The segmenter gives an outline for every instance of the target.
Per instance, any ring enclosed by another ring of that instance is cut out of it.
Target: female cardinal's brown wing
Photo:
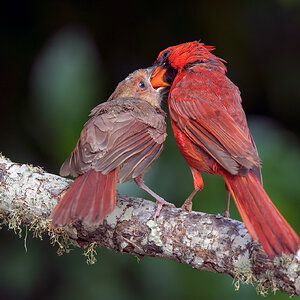
[[[144,172],[158,156],[162,149],[162,144],[166,135],[163,128],[157,128],[149,126],[149,120],[143,123],[143,116],[139,116],[139,107],[137,102],[135,107],[130,106],[130,109],[124,105],[124,99],[122,99],[121,109],[116,108],[117,101],[105,103],[105,108],[98,114],[96,114],[86,123],[76,147],[61,168],[61,175],[66,175],[70,174],[74,176],[84,173],[91,169],[107,174],[114,169],[119,168],[118,177],[118,181],[123,182],[136,177]],[[154,125],[157,118],[161,119],[161,124],[164,124],[164,119],[162,115],[158,115],[155,110],[150,104],[146,104],[147,110],[146,115],[153,120]]]
[[[159,155],[162,149],[163,145],[156,142],[155,141],[150,134],[148,128],[145,128],[144,130],[127,139],[116,147],[107,153],[102,159],[97,162],[96,169],[100,169],[103,173],[107,173],[111,170],[121,166],[120,170],[118,174],[118,180],[122,183],[133,178],[135,178],[144,173],[152,163]]]
[[[202,70],[208,74],[187,73],[173,88],[170,93],[169,104],[170,114],[177,125],[186,135],[191,141],[203,149],[217,161],[221,165],[232,174],[240,174],[242,175],[254,166],[260,166],[260,161],[256,149],[253,144],[244,113],[240,104],[241,100],[239,92],[237,88],[225,75],[219,74],[219,77],[213,75],[207,70]]]

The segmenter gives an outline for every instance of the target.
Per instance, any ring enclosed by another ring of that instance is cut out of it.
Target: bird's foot
[[[188,212],[189,214],[192,210],[192,200],[188,198],[181,207],[181,209],[182,209]]]
[[[230,218],[230,215],[229,210],[225,210],[222,214],[223,217]]]
[[[227,189],[227,185],[225,185],[225,187],[227,191],[226,203],[226,207],[223,213],[222,214],[223,217],[229,218],[230,216],[229,210],[230,208],[230,192],[228,188]]]
[[[166,201],[161,197],[154,192],[147,186],[145,184],[143,180],[142,176],[140,176],[134,179],[134,180],[138,186],[146,191],[156,199],[157,207],[156,211],[155,212],[154,219],[155,223],[158,216],[159,217],[161,209],[162,209],[163,205],[175,207],[175,205]]]
[[[159,217],[162,207],[164,206],[168,206],[175,207],[175,205],[164,200],[164,199],[160,197],[155,199],[157,199],[156,205],[157,203],[157,207],[154,215],[154,220],[156,223],[156,219]]]

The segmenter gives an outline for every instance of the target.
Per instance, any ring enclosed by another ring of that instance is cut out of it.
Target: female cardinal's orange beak
[[[171,85],[169,84],[163,80],[163,78],[167,70],[161,67],[156,67],[153,72],[151,76],[151,80],[150,81],[153,88],[164,87],[168,87]]]

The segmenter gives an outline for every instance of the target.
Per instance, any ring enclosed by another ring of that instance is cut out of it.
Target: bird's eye
[[[162,57],[165,59],[168,58],[169,55],[171,51],[170,50],[166,50],[162,53]]]
[[[140,87],[138,88],[144,89],[146,87],[144,82],[142,81],[140,81],[138,85]]]

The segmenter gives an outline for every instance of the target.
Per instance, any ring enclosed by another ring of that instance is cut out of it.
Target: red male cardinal
[[[191,210],[191,201],[196,192],[203,188],[202,171],[212,174],[219,174],[224,178],[227,188],[233,197],[242,218],[250,234],[255,241],[259,240],[269,257],[280,256],[284,253],[296,253],[300,245],[300,239],[273,204],[262,186],[260,168],[260,159],[255,145],[250,133],[241,103],[240,91],[225,75],[226,69],[224,61],[211,53],[214,48],[195,41],[167,48],[160,53],[155,63],[157,67],[153,73],[151,83],[153,87],[171,86],[168,103],[172,127],[179,149],[190,167],[193,176],[195,189],[185,202],[185,207]],[[226,212],[228,212],[230,194],[228,193]]]
[[[163,143],[167,135],[164,111],[160,108],[161,94],[150,85],[150,76],[153,68],[139,70],[131,74],[119,84],[107,102],[100,104],[91,111],[91,117],[85,125],[74,150],[61,167],[60,172],[62,176],[72,175],[77,178],[64,195],[51,214],[53,225],[66,225],[73,221],[80,220],[87,224],[99,224],[104,217],[113,211],[116,205],[116,191],[117,181],[122,183],[132,179],[142,188],[156,198],[158,206],[156,213],[157,217],[162,205],[169,204],[147,187],[144,183],[142,177],[145,172],[158,157],[163,147]]]

